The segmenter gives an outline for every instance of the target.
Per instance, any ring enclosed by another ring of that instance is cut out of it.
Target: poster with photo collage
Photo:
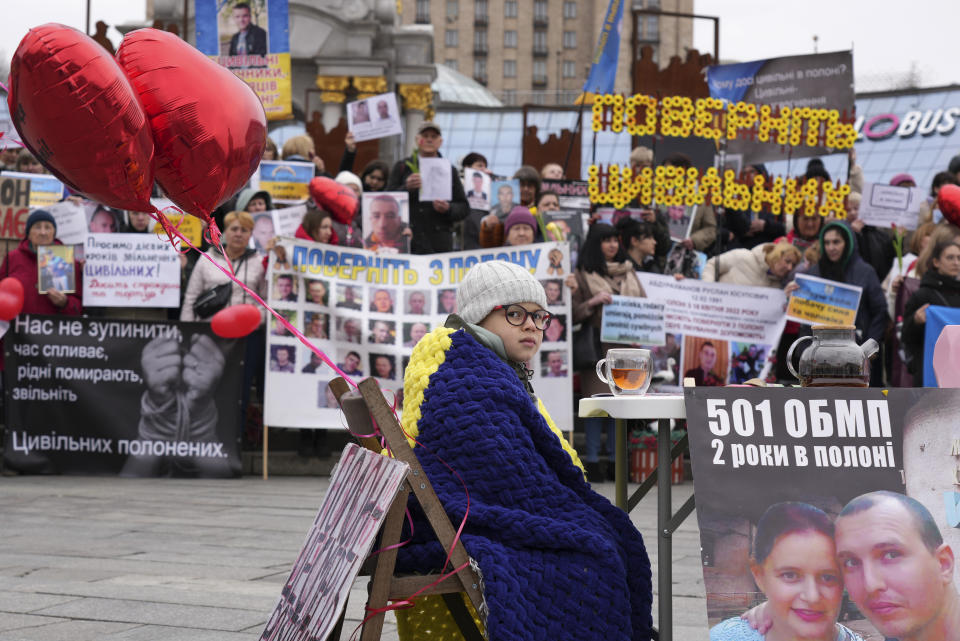
[[[562,242],[427,255],[379,255],[373,252],[282,237],[288,263],[278,263],[274,253],[270,254],[268,303],[356,382],[373,375],[391,402],[396,398],[398,415],[402,405],[403,373],[416,342],[426,333],[443,324],[449,314],[457,312],[456,289],[469,269],[478,262],[499,259],[527,267],[544,286],[550,310],[556,318],[546,330],[540,351],[527,367],[533,371],[532,384],[561,430],[573,429],[570,290],[562,283],[570,271],[569,245]],[[345,425],[327,384],[338,374],[272,316],[268,322],[264,412],[265,424],[278,427],[341,428]]]

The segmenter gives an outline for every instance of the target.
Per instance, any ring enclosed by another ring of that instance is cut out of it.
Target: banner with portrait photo
[[[489,211],[491,207],[491,189],[492,181],[490,175],[485,172],[469,168],[465,168],[463,182],[469,204],[471,209],[485,211]]]
[[[508,216],[512,208],[520,204],[520,187],[518,179],[509,179],[507,180],[493,180],[491,188],[491,194],[493,198],[491,212],[496,214],[502,220]]]
[[[277,263],[275,253],[270,252],[268,302],[355,381],[373,375],[392,400],[394,394],[402,396],[403,372],[415,343],[426,333],[444,323],[448,315],[457,311],[456,290],[469,268],[481,261],[504,260],[526,267],[543,284],[554,320],[545,331],[540,353],[526,366],[534,372],[531,382],[561,429],[571,429],[573,418],[570,337],[570,291],[562,282],[570,273],[568,244],[552,243],[427,255],[387,255],[283,237],[278,243],[285,248],[286,264]],[[274,319],[268,325],[264,420],[271,427],[341,428],[344,424],[327,385],[336,374]]]
[[[952,639],[960,632],[960,620],[946,616],[948,602],[956,603],[957,553],[960,549],[960,497],[955,484],[960,455],[960,428],[955,418],[960,409],[960,390],[791,388],[686,389],[686,406],[709,624],[717,638],[751,638],[739,616],[756,605],[767,603],[765,621],[773,626],[767,638],[847,638],[840,625],[865,639],[912,638],[916,629],[940,629],[939,633],[925,638]],[[797,592],[801,586],[816,586],[803,597]]]
[[[4,466],[22,473],[63,474],[120,474],[129,476],[229,477],[239,475],[240,392],[243,369],[244,339],[223,339],[214,335],[208,323],[185,323],[78,317],[18,315],[6,336],[5,389],[6,445],[4,451]]]
[[[253,88],[263,104],[268,120],[284,120],[292,117],[292,89],[289,38],[289,12],[287,0],[196,0],[196,48],[229,69]]]
[[[677,281],[674,277],[637,271],[648,301],[664,305],[665,346],[649,346],[654,353],[655,366],[672,370],[676,375],[676,385],[682,384],[682,378],[694,378],[698,385],[714,386],[740,382],[763,376],[772,365],[770,357],[774,354],[784,327],[786,299],[781,289],[726,284],[687,279]],[[673,365],[667,368],[668,360],[673,358]]]
[[[347,104],[346,109],[348,121],[348,130],[354,135],[354,139],[358,142],[378,139],[401,134],[403,130],[395,92],[390,92],[358,100]]]
[[[367,192],[362,195],[362,228],[365,232],[363,239],[363,248],[374,252],[409,254],[411,234],[409,224],[409,193],[404,192]]]

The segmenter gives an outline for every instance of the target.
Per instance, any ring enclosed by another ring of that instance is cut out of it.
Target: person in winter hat
[[[535,638],[643,640],[652,638],[652,587],[649,560],[641,536],[624,513],[588,486],[577,454],[553,422],[542,402],[533,395],[530,366],[546,366],[537,356],[545,329],[555,320],[546,309],[546,293],[528,269],[502,260],[474,264],[456,291],[459,313],[449,315],[445,324],[419,339],[405,371],[402,425],[412,447],[452,521],[461,522],[469,493],[469,515],[460,537],[484,578],[483,598],[488,609],[481,631],[489,641]],[[435,542],[421,509],[412,507],[412,537],[398,553],[398,569],[405,572],[438,570],[444,563],[444,550]],[[455,626],[440,596],[418,598],[414,607],[397,612],[399,638],[410,639],[422,623],[437,629]],[[515,585],[524,585],[526,598],[516,599]]]

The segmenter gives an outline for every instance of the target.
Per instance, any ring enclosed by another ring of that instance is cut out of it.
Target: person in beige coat
[[[717,282],[740,285],[783,288],[790,275],[803,258],[799,250],[787,242],[761,244],[752,249],[735,249],[714,257],[708,260],[703,271],[702,280],[709,282]]]

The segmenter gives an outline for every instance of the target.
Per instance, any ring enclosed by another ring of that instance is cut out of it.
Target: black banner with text
[[[227,340],[215,336],[207,323],[184,323],[26,315],[14,319],[4,340],[6,440],[4,466],[23,473],[121,474],[131,476],[229,477],[239,475],[240,396],[245,339]]]

